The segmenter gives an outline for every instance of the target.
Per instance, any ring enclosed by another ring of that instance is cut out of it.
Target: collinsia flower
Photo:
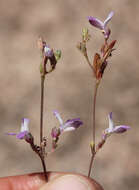
[[[123,125],[115,126],[114,125],[112,118],[112,112],[108,115],[109,123],[109,128],[105,129],[105,130],[103,134],[103,139],[106,140],[106,138],[110,136],[110,135],[115,133],[118,134],[126,132],[129,128],[130,130],[130,127],[128,126]]]
[[[59,130],[60,128],[60,133],[68,131],[71,131],[77,129],[81,125],[84,123],[79,119],[81,118],[78,118],[70,119],[65,122],[64,123],[60,115],[57,111],[55,111],[53,112],[55,116],[58,120],[60,124]]]
[[[54,54],[53,49],[51,49],[48,45],[44,45],[44,49],[43,54],[44,52],[44,59],[43,68],[42,72],[43,70],[43,75],[44,75],[51,72],[55,69],[57,61]],[[47,68],[47,65],[49,59],[51,68]]]
[[[54,53],[53,49],[50,48],[49,45],[45,45],[44,48],[44,55],[51,60],[54,55],[55,58],[57,62],[61,57],[61,50],[56,50]]]
[[[111,29],[107,28],[108,21],[109,22],[114,14],[114,13],[115,12],[111,11],[108,16],[103,23],[101,20],[100,20],[94,17],[90,16],[89,15],[88,20],[92,26],[93,25],[95,27],[100,29],[104,35],[105,39],[108,39],[110,34],[110,30]]]
[[[47,45],[45,45],[44,48],[44,53],[46,57],[51,58],[54,54],[53,50]]]
[[[55,69],[57,62],[60,58],[61,56],[61,52],[60,50],[56,50],[56,51],[55,53],[51,47],[50,49],[50,46],[40,37],[38,40],[38,47],[41,51],[42,62],[40,65],[40,72],[43,77],[47,74],[51,72]],[[50,64],[50,66],[46,66],[48,65],[49,62]]]
[[[71,131],[77,129],[81,125],[84,123],[79,119],[81,118],[78,118],[70,119],[65,122],[62,119],[60,115],[57,111],[53,111],[54,115],[58,120],[60,124],[59,128],[54,127],[54,129],[53,127],[51,132],[52,140],[52,146],[53,150],[57,147],[57,143],[59,139],[59,137],[61,134],[62,133],[67,131]]]
[[[13,135],[11,136],[16,135],[16,138],[21,140],[24,139],[29,143],[32,143],[33,141],[33,137],[29,131],[28,125],[29,123],[29,119],[25,118],[22,119],[22,120],[20,132],[18,133],[5,133],[8,135]]]

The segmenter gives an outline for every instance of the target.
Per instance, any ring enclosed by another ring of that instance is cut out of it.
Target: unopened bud
[[[50,58],[54,55],[53,51],[49,46],[45,46],[44,48],[44,52],[46,57]]]
[[[56,52],[54,54],[57,62],[61,57],[61,50],[56,50]]]
[[[34,140],[34,138],[31,133],[27,133],[29,134],[26,134],[24,138],[26,141],[27,142],[30,144],[33,144]]]
[[[83,42],[84,41],[88,41],[90,38],[89,32],[88,28],[83,28],[82,33]]]

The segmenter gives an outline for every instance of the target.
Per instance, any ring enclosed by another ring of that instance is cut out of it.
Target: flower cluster
[[[101,48],[101,54],[97,53],[94,55],[93,66],[94,75],[97,80],[100,80],[102,77],[105,69],[108,63],[107,59],[112,55],[113,48],[116,42],[116,40],[114,40],[109,43],[107,42],[109,38],[111,31],[107,26],[108,22],[111,20],[114,13],[115,12],[111,11],[108,16],[105,20],[104,22],[94,17],[90,16],[88,18],[89,23],[93,26],[100,29],[104,35],[105,41]]]
[[[59,111],[54,111],[53,113],[54,115],[58,120],[60,124],[58,128],[56,127],[52,128],[51,134],[52,138],[52,147],[54,150],[57,146],[57,142],[59,138],[59,137],[63,132],[72,131],[80,127],[83,123],[80,119],[81,118],[68,119],[65,123],[62,119],[59,113],[57,112]],[[29,131],[29,126],[28,128],[29,123],[29,119],[25,118],[22,119],[22,120],[20,132],[18,133],[5,133],[8,135],[16,136],[16,138],[21,140],[25,139],[24,140],[32,145],[34,143],[34,139],[32,135]]]
[[[105,20],[104,22],[94,17],[90,16],[88,18],[89,23],[93,26],[101,30],[104,35],[105,43],[103,44],[102,45],[100,49],[100,53],[95,53],[93,61],[93,64],[90,62],[87,51],[87,43],[90,39],[90,37],[91,37],[87,28],[84,28],[82,31],[82,41],[77,44],[77,47],[85,57],[87,61],[87,62],[92,70],[93,70],[94,76],[99,83],[103,75],[104,71],[107,66],[108,62],[108,58],[112,56],[112,52],[113,52],[116,41],[117,40],[114,40],[109,43],[108,42],[109,36],[110,38],[111,31],[107,26],[109,22],[114,14],[114,13],[115,12],[111,11],[108,16]]]

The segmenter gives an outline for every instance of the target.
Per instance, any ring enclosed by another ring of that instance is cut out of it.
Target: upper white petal
[[[112,119],[109,113],[108,117],[109,123],[109,127],[108,130],[107,128],[108,132],[113,132],[114,128],[114,124]]]
[[[20,129],[21,132],[28,131],[29,131],[28,124],[29,126],[29,119],[25,118],[24,118],[21,124],[21,131]]]
[[[61,126],[62,124],[63,126],[63,121],[60,115],[57,111],[53,111],[53,113],[58,120]]]
[[[65,128],[63,131],[64,132],[71,131],[75,130],[75,128],[70,126],[70,127]]]
[[[46,53],[52,50],[47,46],[44,47],[44,52]]]
[[[108,23],[111,19],[114,14],[114,13],[115,12],[111,11],[106,19],[105,18],[104,25],[104,29]]]

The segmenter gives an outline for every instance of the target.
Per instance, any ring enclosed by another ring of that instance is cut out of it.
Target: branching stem
[[[93,66],[92,66],[88,57],[88,55],[86,51],[85,55],[84,55],[88,64],[91,69],[92,70],[93,70]]]

